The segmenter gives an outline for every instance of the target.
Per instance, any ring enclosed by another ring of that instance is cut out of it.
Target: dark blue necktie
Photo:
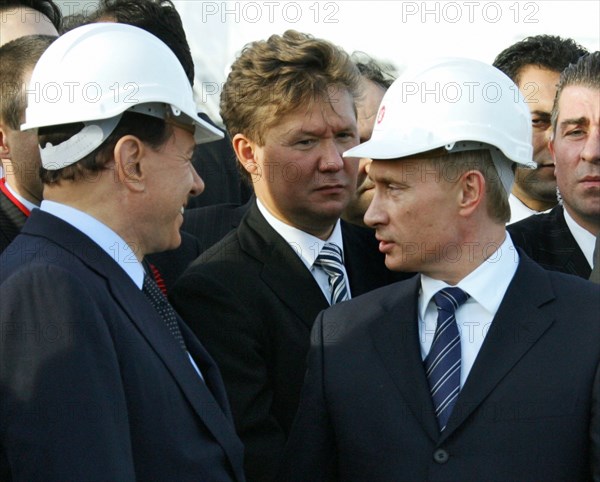
[[[332,305],[348,299],[348,291],[344,275],[341,250],[335,243],[326,243],[314,263],[314,265],[322,268],[329,277],[329,284],[331,293],[330,304]]]
[[[455,315],[455,310],[467,300],[468,295],[458,287],[449,287],[438,292],[433,296],[438,309],[437,326],[431,348],[424,362],[426,373],[430,387],[434,406],[440,430],[442,432],[445,428],[460,391],[461,363],[461,355],[460,336]]]
[[[153,279],[147,274],[145,274],[142,290],[161,317],[172,335],[180,345],[184,351],[187,351],[177,320],[177,315],[165,296]]]

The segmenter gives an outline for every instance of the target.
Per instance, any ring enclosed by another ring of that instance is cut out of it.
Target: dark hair
[[[171,0],[100,0],[98,8],[94,14],[94,21],[103,20],[113,20],[118,23],[129,24],[143,29],[154,35],[166,44],[174,53],[182,65],[191,85],[194,81],[194,65],[190,49],[180,16]]]
[[[68,15],[63,18],[61,30],[59,32],[60,36],[67,32],[73,29],[90,23],[90,17],[82,13],[72,14]]]
[[[558,106],[560,97],[562,92],[567,86],[578,85],[595,89],[600,90],[600,51],[596,51],[580,58],[578,62],[570,65],[561,73],[553,106],[551,119],[553,130],[555,133],[558,114]]]
[[[30,8],[39,12],[46,16],[54,26],[60,33],[62,21],[62,13],[60,7],[52,0],[0,0],[0,10],[4,10],[10,8],[25,7]]]
[[[387,90],[395,80],[395,76],[393,72],[393,68],[389,66],[381,64],[371,57],[362,52],[353,52],[351,58],[364,78],[380,86],[385,90]]]
[[[494,60],[493,65],[503,72],[517,84],[519,83],[519,78],[522,68],[529,65],[535,65],[542,68],[560,73],[571,63],[576,63],[579,58],[589,52],[585,48],[569,38],[562,38],[558,36],[546,35],[539,35],[525,38],[502,51]]]
[[[28,70],[33,68],[43,53],[57,37],[47,35],[30,35],[14,39],[0,47],[0,78],[3,82],[0,86],[0,120],[13,130],[19,130],[26,105],[26,86],[24,80],[25,75]]]
[[[94,179],[96,173],[105,170],[112,157],[112,152],[119,139],[126,135],[133,135],[152,148],[156,149],[163,145],[172,135],[173,129],[164,120],[142,114],[130,112],[125,112],[114,130],[99,147],[76,163],[57,170],[50,170],[40,167],[40,176],[44,184],[58,184],[62,180],[69,180],[76,181],[84,179]],[[41,148],[45,146],[48,142],[54,145],[64,142],[80,131],[84,126],[83,122],[56,126],[40,127],[38,131],[38,137]]]

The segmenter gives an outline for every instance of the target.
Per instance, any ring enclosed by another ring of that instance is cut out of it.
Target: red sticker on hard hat
[[[384,117],[385,113],[385,106],[381,106],[381,107],[378,114],[377,120],[377,124],[380,124],[382,121]]]

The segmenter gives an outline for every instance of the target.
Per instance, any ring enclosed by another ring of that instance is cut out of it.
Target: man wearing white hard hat
[[[515,247],[505,230],[514,163],[531,166],[531,131],[528,106],[506,75],[486,64],[465,59],[441,59],[409,70],[389,88],[381,104],[371,140],[344,154],[373,158],[369,174],[375,184],[375,194],[364,221],[375,229],[388,268],[420,272],[419,276],[372,292],[320,313],[314,325],[306,379],[279,480],[396,481],[586,481],[600,478],[600,360],[599,287],[571,275],[545,271]]]
[[[145,274],[141,263],[145,255],[178,247],[183,210],[189,198],[201,192],[204,184],[190,163],[195,144],[218,139],[221,133],[197,117],[190,84],[174,53],[154,36],[138,28],[117,24],[96,24],[73,29],[53,43],[40,58],[31,77],[24,130],[38,129],[45,200],[31,215],[19,235],[0,258],[0,328],[0,479],[17,481],[114,480],[243,481],[243,447],[236,435],[220,373],[209,355],[177,315],[151,277]]]

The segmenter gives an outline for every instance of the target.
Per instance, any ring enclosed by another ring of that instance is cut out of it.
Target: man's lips
[[[387,254],[393,247],[394,245],[395,244],[382,238],[378,236],[376,236],[376,238],[379,242],[379,251],[385,254]]]
[[[589,175],[582,178],[579,182],[582,184],[591,186],[595,186],[600,185],[600,175],[596,176],[597,175]]]
[[[323,192],[336,191],[334,192],[341,191],[342,191],[346,189],[346,185],[342,184],[326,184],[328,185],[324,185],[317,188],[316,191]]]

